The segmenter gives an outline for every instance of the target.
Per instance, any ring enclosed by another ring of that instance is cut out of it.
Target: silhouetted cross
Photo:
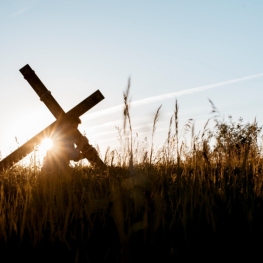
[[[10,168],[12,166],[34,150],[35,145],[40,144],[44,137],[48,137],[51,133],[57,126],[60,119],[65,116],[68,115],[79,117],[90,109],[102,100],[104,99],[104,97],[99,90],[98,90],[92,94],[69,111],[66,114],[58,103],[54,98],[51,93],[44,85],[29,65],[27,65],[20,69],[20,71],[24,77],[35,91],[51,112],[57,120],[43,130],[2,160],[0,163],[0,171]]]

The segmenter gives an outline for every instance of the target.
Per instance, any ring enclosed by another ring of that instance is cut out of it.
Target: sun
[[[39,146],[39,150],[45,154],[51,147],[52,149],[53,143],[51,138],[50,138],[44,138]]]

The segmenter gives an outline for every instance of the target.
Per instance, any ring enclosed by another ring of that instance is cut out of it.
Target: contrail
[[[30,8],[27,7],[25,7],[16,12],[10,15],[12,17],[14,17],[20,15],[25,12]]]
[[[259,78],[263,76],[263,73],[259,73],[261,74],[257,74],[248,76],[241,78],[226,81],[208,85],[201,86],[184,90],[179,91],[170,93],[168,93],[139,100],[131,102],[130,105],[133,106],[139,106],[151,103],[158,101],[172,98],[181,96],[195,93],[210,89],[227,85],[244,81]],[[110,108],[92,113],[85,116],[82,120],[83,121],[84,121],[107,115],[123,110],[124,104],[122,104]]]

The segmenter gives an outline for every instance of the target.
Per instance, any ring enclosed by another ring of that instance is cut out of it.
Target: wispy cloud
[[[12,17],[14,17],[20,15],[25,12],[29,9],[29,7],[25,7],[16,12],[10,15]]]
[[[97,143],[100,143],[98,144],[111,141],[118,141],[118,137],[116,135],[115,137],[104,139],[97,140]],[[155,131],[156,133],[166,131],[164,130],[168,130],[165,128],[157,128]],[[150,134],[153,132],[151,131],[144,131],[146,132],[142,132],[141,131],[140,136]],[[124,135],[123,134],[122,139],[130,138],[130,135]],[[133,138],[137,137],[136,136],[136,134],[133,134]],[[100,136],[95,136],[98,137]]]
[[[261,74],[257,74],[248,76],[241,78],[234,79],[226,81],[208,85],[201,86],[189,89],[179,91],[171,93],[168,93],[157,96],[149,97],[144,99],[131,102],[130,105],[134,107],[135,106],[139,106],[144,105],[158,101],[169,99],[176,97],[192,94],[204,91],[210,89],[228,85],[236,83],[263,77],[263,73],[259,73]],[[122,104],[107,109],[88,114],[82,118],[82,121],[84,121],[111,114],[123,110],[124,105]]]
[[[8,16],[12,17],[15,17],[20,15],[24,13],[29,10],[32,6],[38,2],[40,0],[17,0],[16,2],[15,0],[12,6],[12,8],[15,10]]]

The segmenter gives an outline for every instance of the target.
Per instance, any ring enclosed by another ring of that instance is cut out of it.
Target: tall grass
[[[164,145],[157,151],[153,148],[153,140],[161,106],[157,110],[153,123],[151,143],[138,141],[133,135],[128,103],[130,82],[124,96],[124,133],[119,129],[120,150],[107,150],[104,160],[108,167],[107,171],[94,170],[80,165],[63,173],[55,172],[49,176],[41,174],[38,169],[17,166],[0,174],[0,240],[2,252],[10,257],[17,256],[25,256],[29,261],[57,259],[72,262],[136,262],[160,259],[164,262],[175,260],[181,261],[189,259],[190,253],[194,253],[195,258],[206,258],[212,251],[222,256],[244,252],[255,254],[262,241],[254,241],[263,234],[263,193],[261,129],[256,122],[244,124],[241,119],[236,123],[230,118],[228,122],[216,118],[216,126],[209,130],[207,121],[202,132],[196,135],[193,119],[189,119],[183,128],[183,135],[190,134],[190,140],[179,140],[179,108],[176,100],[174,115],[170,119],[167,137]],[[212,104],[213,114],[218,110]],[[126,132],[127,121],[130,126]]]

